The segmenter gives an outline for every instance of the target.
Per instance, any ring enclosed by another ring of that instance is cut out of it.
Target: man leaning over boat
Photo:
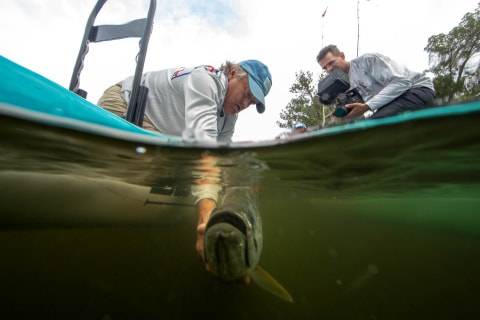
[[[141,83],[149,89],[148,93],[143,124],[143,128],[166,134],[178,136],[189,139],[226,142],[230,142],[234,131],[238,113],[255,103],[258,113],[263,113],[265,109],[265,96],[269,93],[272,83],[272,78],[267,66],[257,60],[246,60],[237,64],[228,61],[218,69],[205,65],[192,68],[184,68],[170,69],[146,73],[142,77]],[[206,225],[211,214],[217,205],[218,195],[222,188],[219,178],[221,174],[216,164],[216,157],[204,153],[199,161],[199,171],[203,176],[196,180],[192,190],[196,203],[198,218],[196,250],[204,260],[203,242]],[[125,117],[132,89],[133,77],[129,77],[107,89],[97,104],[119,116]]]
[[[239,112],[256,103],[257,112],[263,113],[265,109],[265,97],[268,93],[272,84],[272,78],[267,66],[257,60],[246,60],[237,64],[228,61],[218,69],[211,66],[204,65],[192,68],[183,68],[169,69],[145,73],[142,77],[141,84],[148,89],[143,128],[188,139],[230,142],[232,137]],[[120,116],[125,117],[132,89],[133,77],[129,77],[106,90],[98,103],[102,107]]]

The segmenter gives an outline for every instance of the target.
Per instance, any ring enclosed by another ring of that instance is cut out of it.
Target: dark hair
[[[334,55],[339,55],[340,53],[340,51],[336,45],[330,44],[332,45],[329,45],[320,50],[320,51],[317,56],[317,62],[320,62],[321,58],[322,59],[330,52]]]

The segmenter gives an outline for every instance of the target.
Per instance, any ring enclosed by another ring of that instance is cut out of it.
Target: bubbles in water
[[[142,146],[140,146],[136,147],[136,150],[135,150],[137,154],[142,155],[146,153],[147,151],[147,149],[146,148]]]

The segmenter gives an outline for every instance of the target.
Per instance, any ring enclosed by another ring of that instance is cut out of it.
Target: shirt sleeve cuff
[[[195,199],[195,204],[199,202],[200,200],[208,198],[213,200],[218,203],[218,195],[222,189],[221,185],[215,184],[201,184],[199,185],[193,185],[191,189],[193,195]]]
[[[372,99],[364,103],[368,106],[370,110],[375,111],[380,108],[380,105],[373,100],[375,99]]]

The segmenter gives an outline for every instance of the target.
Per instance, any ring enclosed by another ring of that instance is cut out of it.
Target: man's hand
[[[370,110],[367,104],[363,103],[351,103],[353,104],[348,104],[344,106],[348,109],[351,110],[348,114],[344,119],[348,121],[349,120],[353,120],[358,118],[362,116],[365,112]]]
[[[199,255],[202,259],[205,263],[204,248],[204,240],[206,225],[212,212],[216,208],[216,203],[213,199],[205,198],[197,202],[197,208],[198,218],[197,231],[196,250]],[[208,269],[208,265],[206,265],[207,271]]]

